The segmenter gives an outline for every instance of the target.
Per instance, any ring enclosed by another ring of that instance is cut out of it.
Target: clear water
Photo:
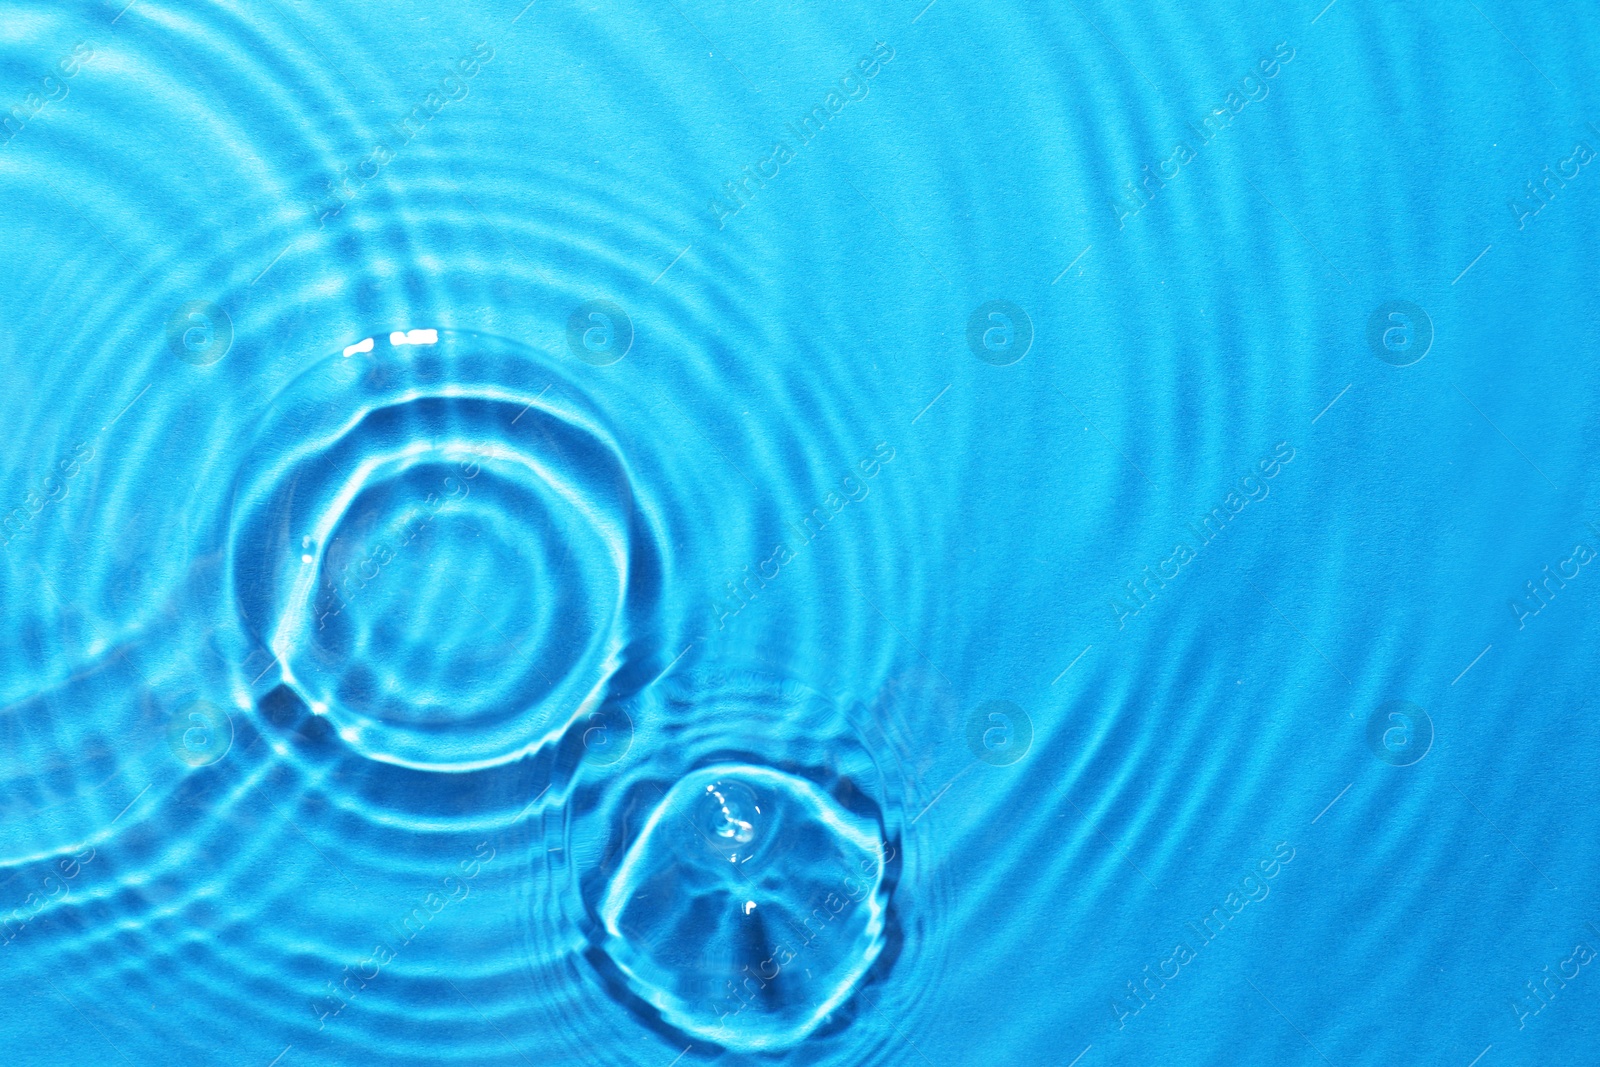
[[[909,3],[170,3],[19,3],[2,8],[0,534],[0,1046],[8,1063],[299,1064],[1448,1064],[1595,1063],[1600,1024],[1595,603],[1600,194],[1600,18],[1583,5],[1342,0],[1268,5]]]

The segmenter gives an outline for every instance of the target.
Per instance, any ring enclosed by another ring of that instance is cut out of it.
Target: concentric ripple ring
[[[273,402],[237,482],[231,510],[226,584],[240,643],[259,642],[273,662],[262,677],[233,679],[253,699],[282,682],[364,757],[419,769],[464,770],[501,763],[529,752],[596,705],[638,634],[655,634],[661,561],[656,526],[635,495],[628,468],[604,419],[578,386],[547,360],[513,342],[464,332],[413,329],[359,341],[308,370]]]

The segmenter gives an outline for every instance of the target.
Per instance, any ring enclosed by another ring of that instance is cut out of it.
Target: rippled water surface
[[[0,448],[0,1049],[11,1064],[1175,1065],[1600,1063],[1600,728],[1596,724],[1600,424],[1600,15],[1578,3],[1295,1],[1287,5],[669,0],[663,3],[0,3]]]

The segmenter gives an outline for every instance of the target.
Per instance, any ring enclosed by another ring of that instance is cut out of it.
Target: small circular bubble
[[[872,813],[851,805],[864,798],[847,778],[839,796],[806,778],[757,764],[719,763],[698,768],[676,781],[649,811],[630,801],[625,814],[631,837],[621,854],[606,860],[609,872],[594,910],[598,953],[591,958],[603,974],[621,982],[646,1011],[692,1040],[739,1053],[771,1052],[793,1047],[825,1023],[851,996],[890,943],[888,908],[895,852]]]
[[[634,732],[632,720],[622,708],[617,706],[608,706],[584,716],[579,722],[585,761],[602,766],[610,766],[622,760],[631,748]]]
[[[967,326],[967,343],[974,356],[986,363],[996,366],[1007,366],[1020,361],[1029,351],[1033,338],[1033,326],[1027,313],[1010,301],[996,300],[981,305],[973,311]]]
[[[622,359],[630,350],[634,335],[631,319],[621,307],[610,301],[599,300],[586,303],[574,310],[569,317],[567,325],[567,340],[569,351],[577,358],[593,366],[602,367],[614,364]]]
[[[741,782],[730,779],[720,779],[706,785],[695,809],[694,823],[701,836],[722,856],[733,863],[749,856],[754,849],[746,848],[755,840],[764,818],[759,800],[753,789]]]
[[[1007,766],[1020,760],[1030,750],[1033,737],[1033,726],[1027,713],[1015,704],[1008,701],[997,700],[981,704],[970,713],[966,722],[966,739],[969,748],[978,759],[995,766]]]
[[[1370,716],[1367,725],[1367,741],[1374,755],[1380,760],[1393,766],[1401,767],[1413,765],[1423,759],[1430,749],[1435,734],[1430,715],[1422,708],[1407,701],[1389,701],[1379,706]]]
[[[1430,316],[1419,306],[1409,301],[1396,300],[1384,303],[1373,311],[1368,321],[1367,334],[1370,348],[1376,357],[1396,367],[1405,367],[1420,361],[1429,351],[1433,338],[1433,327]]]
[[[194,366],[207,366],[221,360],[230,349],[234,333],[232,321],[226,312],[216,304],[203,301],[191,301],[181,306],[167,321],[167,337],[169,350],[180,359]]]
[[[233,742],[233,725],[230,717],[225,711],[202,701],[187,705],[169,715],[166,728],[167,744],[175,756],[190,767],[202,767],[216,762],[225,756]]]

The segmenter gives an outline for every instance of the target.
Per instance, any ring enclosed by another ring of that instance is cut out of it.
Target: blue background
[[[142,1],[0,7],[0,108],[12,107],[0,156],[0,506],[8,515],[0,589],[0,1039],[12,1063],[765,1063],[665,1019],[598,944],[596,905],[640,819],[688,771],[720,761],[775,767],[854,796],[897,855],[881,892],[890,920],[834,1017],[772,1056],[801,1064],[1498,1064],[1594,1061],[1600,984],[1576,946],[1599,946],[1595,578],[1576,547],[1600,551],[1595,481],[1600,169],[1575,161],[1600,146],[1600,20],[1577,5],[1479,0],[1191,5],[810,0],[190,5]],[[357,560],[436,486],[450,501],[323,674],[401,700],[375,727],[349,708],[316,709],[273,638],[317,501],[369,457],[415,446],[418,467],[354,509],[341,551]],[[334,1016],[321,998],[450,877],[471,882]],[[1370,321],[1393,300],[1430,344],[1405,367]],[[1006,300],[1016,352],[969,345],[969,319]],[[612,363],[582,347],[595,300],[632,341]],[[381,401],[401,416],[335,448],[340,426]],[[595,507],[563,518],[538,494],[564,477]],[[1204,945],[1189,926],[1221,905],[1233,917]],[[1208,542],[1192,528],[1221,507],[1227,528]],[[393,346],[390,332],[434,329],[437,342]],[[807,140],[791,128],[821,105],[828,121]],[[772,892],[804,880],[792,852]]]

